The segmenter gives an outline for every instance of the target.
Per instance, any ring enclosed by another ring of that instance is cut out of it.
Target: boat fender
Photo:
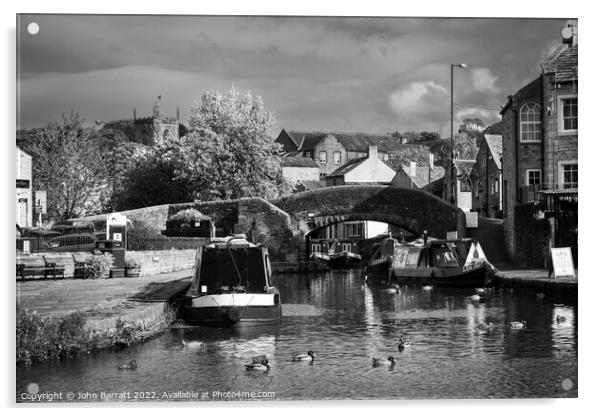
[[[229,322],[234,323],[240,321],[241,319],[242,312],[237,308],[230,308],[227,313],[227,317]]]

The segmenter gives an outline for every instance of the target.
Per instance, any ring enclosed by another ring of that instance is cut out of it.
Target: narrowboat
[[[477,240],[471,239],[442,240],[438,239],[419,239],[412,242],[400,242],[390,237],[383,240],[366,267],[365,274],[368,283],[392,284],[390,283],[430,285],[445,287],[470,288],[481,287],[488,284],[494,267],[487,261],[484,253]],[[471,244],[465,261],[461,264],[458,252],[460,247]]]
[[[344,250],[345,246],[336,241],[332,243],[327,252],[316,251],[311,254],[310,259],[316,261],[326,263],[329,268],[349,268],[361,265],[362,258],[360,254],[354,253],[349,250]]]
[[[271,324],[280,322],[282,313],[280,294],[273,281],[268,251],[265,247],[249,242],[244,235],[235,235],[224,238],[213,238],[209,244],[199,248],[197,252],[191,286],[185,295],[184,312],[184,321],[192,325],[237,327],[251,325]]]

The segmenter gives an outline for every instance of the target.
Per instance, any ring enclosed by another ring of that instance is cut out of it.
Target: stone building
[[[160,105],[161,96],[159,96],[153,107],[153,115],[150,117],[137,118],[136,110],[134,108],[134,127],[135,141],[148,146],[153,146],[170,137],[175,138],[179,138],[179,108],[176,113],[176,117],[168,117],[163,114]]]
[[[290,155],[286,155],[281,158],[281,164],[283,177],[290,182],[293,182],[309,180],[319,180],[320,176],[320,167],[314,160],[300,156]]]
[[[503,159],[504,229],[507,247],[511,258],[524,249],[517,245],[523,225],[519,224],[516,217],[517,207],[523,204],[535,204],[542,215],[550,221],[551,234],[549,244],[557,246],[571,246],[576,258],[577,242],[578,151],[577,116],[578,74],[577,70],[578,54],[576,24],[564,29],[564,42],[541,66],[541,73],[537,78],[510,96],[501,111],[503,128]]]
[[[493,217],[498,217],[501,215],[503,203],[502,185],[502,166],[501,162],[502,152],[502,136],[485,134],[483,139],[476,158],[476,162],[471,172],[470,178],[472,185],[473,210],[479,213],[480,216]]]
[[[371,146],[378,146],[378,157],[386,163],[395,153],[400,151],[401,146],[397,140],[391,136],[365,133],[347,133],[303,132],[287,131],[283,129],[275,141],[282,144],[285,152],[299,152],[302,156],[312,158],[320,167],[320,177],[325,177],[352,160],[368,156],[367,149]]]
[[[17,146],[16,149],[16,224],[21,227],[30,227],[32,224],[33,213],[32,176],[32,156],[25,152],[24,150]]]

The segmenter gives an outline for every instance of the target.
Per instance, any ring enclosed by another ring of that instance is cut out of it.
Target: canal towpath
[[[45,317],[61,317],[78,311],[85,315],[88,327],[92,330],[101,330],[114,327],[116,321],[120,319],[139,323],[145,327],[153,326],[157,320],[164,319],[169,301],[175,296],[189,287],[193,269],[134,278],[91,279],[35,280],[17,282],[16,295],[17,309],[26,309],[37,313]]]

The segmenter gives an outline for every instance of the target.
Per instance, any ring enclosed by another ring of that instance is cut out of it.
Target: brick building
[[[512,258],[523,248],[517,246],[518,234],[523,228],[516,220],[516,206],[528,203],[535,204],[545,217],[550,221],[551,231],[550,244],[557,246],[571,246],[576,257],[578,174],[577,94],[578,76],[577,68],[578,50],[575,24],[572,28],[572,36],[565,38],[564,42],[541,66],[541,73],[537,78],[509,97],[501,112],[503,128],[503,156],[504,232],[509,253]]]
[[[476,158],[476,162],[471,172],[470,178],[472,184],[473,210],[479,213],[479,215],[489,217],[499,217],[502,211],[503,202],[502,185],[502,166],[501,162],[502,154],[502,135],[492,135],[486,134],[482,141]]]

